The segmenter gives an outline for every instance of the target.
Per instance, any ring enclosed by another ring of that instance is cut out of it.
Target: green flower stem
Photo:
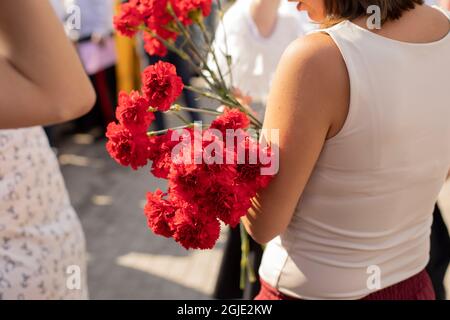
[[[198,113],[207,114],[215,116],[220,115],[223,113],[212,109],[202,108],[192,108],[184,107],[180,105],[177,104],[172,107],[171,111],[185,111],[189,112]]]
[[[255,271],[252,264],[251,265],[251,261],[247,259],[247,270],[249,282],[253,284],[253,282],[254,284],[257,280],[256,276]],[[248,234],[246,232],[246,234],[248,238]]]
[[[187,125],[189,125],[192,123],[186,119],[181,115],[178,112],[174,111],[169,111],[170,114],[172,114],[182,121],[184,123]]]
[[[178,55],[184,60],[190,60],[190,57],[184,52],[176,47],[174,44],[167,40],[161,37],[146,26],[142,26],[137,29],[148,33],[153,37],[156,38],[160,41],[169,49]]]
[[[228,100],[223,99],[222,97],[218,96],[212,92],[202,90],[193,86],[185,85],[185,89],[189,90],[207,98],[218,101],[219,102],[222,104],[226,105],[230,105],[230,101]]]
[[[138,29],[149,33],[165,44],[167,48],[175,53],[185,60],[190,62],[199,72],[199,73],[212,89],[218,88],[219,94],[224,94],[219,97],[211,93],[201,91],[190,86],[184,86],[189,90],[193,91],[204,96],[218,101],[228,106],[237,107],[248,115],[254,125],[258,128],[262,128],[262,123],[258,119],[248,112],[245,109],[234,97],[229,94],[229,90],[221,84],[219,82],[215,73],[211,71],[202,55],[198,50],[190,35],[186,29],[174,14],[173,15],[178,27],[181,31],[192,48],[198,57],[202,62],[207,72],[211,74],[215,83],[211,83],[210,79],[203,74],[203,70],[193,63],[186,53],[179,49],[172,43],[164,39],[145,26]]]
[[[248,259],[249,247],[248,249],[247,235],[241,223],[240,227],[241,243],[241,251],[240,272],[240,289],[243,290],[245,289],[246,281],[246,267]]]
[[[201,31],[209,52],[212,56],[218,71],[221,82],[224,87],[227,87],[226,83],[223,76],[218,60],[215,50],[212,47],[212,41],[209,36],[207,29],[206,31],[206,26],[204,25],[203,20],[200,20],[198,24]]]
[[[157,131],[153,131],[147,132],[147,136],[151,137],[154,136],[162,135],[168,133],[169,130],[173,130],[171,131],[177,130],[193,128],[198,126],[199,127],[197,124],[191,123],[189,125],[185,125],[181,126],[173,127],[166,129]],[[205,124],[201,126],[202,128],[206,128],[210,127],[211,124]]]
[[[191,125],[184,125],[186,126],[181,126],[168,129],[167,129],[156,131],[147,132],[147,136],[151,137],[154,136],[165,134],[170,130],[174,130],[183,129],[191,128],[193,126]]]
[[[243,112],[247,114],[251,120],[252,124],[254,124],[256,128],[262,128],[262,123],[254,116],[243,107],[235,98],[228,95],[227,96],[226,98],[220,97],[211,92],[204,91],[199,89],[192,86],[185,85],[185,88],[189,90],[199,94],[205,97],[210,99],[215,100],[227,106],[235,107],[239,109]]]
[[[224,30],[225,53],[228,68],[228,72],[230,80],[230,83],[231,87],[234,87],[234,82],[232,70],[232,62],[231,57],[229,53],[229,49],[228,42],[227,33],[225,29],[224,18],[223,20],[224,13],[221,0],[217,0],[218,9],[220,17],[220,23],[222,27]]]
[[[256,280],[256,276],[252,266],[248,258],[250,251],[250,243],[248,234],[245,229],[245,228],[241,222],[240,226],[241,244],[241,261],[240,265],[241,269],[240,280],[240,289],[243,290],[245,289],[246,281],[246,276],[248,273],[248,278],[250,283],[254,283]]]
[[[212,78],[214,83],[219,84],[221,84],[216,88],[226,91],[226,86],[224,86],[224,83],[220,83],[220,80],[218,79],[216,74],[210,69],[206,60],[203,54],[198,50],[197,46],[192,39],[191,35],[187,29],[180,21],[173,11],[169,4],[169,11],[173,18],[178,28],[182,33],[187,41],[187,42],[194,53],[201,62],[202,63],[205,70],[209,73]]]
[[[191,59],[188,54],[178,48],[172,43],[161,37],[152,31],[152,30],[145,26],[139,28],[137,29],[148,33],[163,43],[168,49],[176,54],[185,61],[187,61],[194,70],[207,82],[210,87],[214,87],[214,84],[210,82],[209,78],[203,74],[203,70],[196,64]]]

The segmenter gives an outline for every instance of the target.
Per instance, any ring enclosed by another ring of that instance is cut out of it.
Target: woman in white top
[[[40,126],[63,122],[77,117],[89,111],[95,100],[95,95],[72,44],[68,41],[61,25],[48,2],[39,0],[0,1],[0,100],[0,299],[82,299],[87,297],[84,238],[79,221],[70,203],[56,159]]]
[[[393,3],[388,0],[371,0],[381,7],[382,29],[368,30],[365,0],[305,0],[297,3],[300,10],[306,10],[311,18],[331,27],[295,41],[283,55],[270,95],[264,128],[279,130],[279,137],[280,159],[279,173],[270,186],[255,199],[254,207],[243,221],[249,233],[259,243],[268,243],[260,270],[263,287],[260,298],[335,299],[387,298],[398,299],[432,299],[434,295],[429,278],[424,270],[429,258],[429,239],[433,208],[450,167],[450,92],[447,87],[450,66],[450,20],[442,11],[424,5],[422,0],[400,0]]]

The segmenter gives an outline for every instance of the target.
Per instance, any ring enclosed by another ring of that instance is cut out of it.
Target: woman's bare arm
[[[251,15],[262,37],[268,37],[272,34],[277,22],[278,14],[278,9],[280,4],[280,0],[253,0],[250,8]]]
[[[15,0],[13,1],[0,1],[0,128],[12,128],[51,124],[65,121],[78,117],[90,110],[95,101],[95,94],[79,60],[76,51],[66,36],[60,22],[55,15],[48,1],[36,0]]]
[[[262,191],[254,200],[254,207],[242,220],[249,234],[259,243],[265,243],[284,232],[290,222],[298,202],[318,159],[326,139],[335,135],[340,131],[347,116],[350,91],[347,70],[344,62],[337,48],[328,36],[321,34],[315,34],[295,41],[287,50],[280,63],[271,91],[264,126],[268,130],[279,129],[279,147],[280,153],[279,172],[268,188]],[[269,136],[268,141],[276,143]]]

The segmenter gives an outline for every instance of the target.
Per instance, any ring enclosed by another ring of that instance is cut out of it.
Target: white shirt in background
[[[64,21],[66,13],[64,1],[66,0],[50,0],[50,2],[56,14],[60,20],[60,21]]]
[[[93,33],[104,36],[109,35],[113,30],[114,0],[63,0],[66,8],[73,6],[78,6],[81,14],[81,26],[80,30],[73,30],[68,24],[66,27],[70,38],[75,41],[81,39],[90,37]]]
[[[223,25],[219,24],[216,34],[216,39],[214,47],[219,57],[219,63],[221,70],[227,70],[227,62],[223,53],[227,52],[232,58],[232,64],[233,86],[241,89],[243,93],[250,95],[256,102],[265,102],[269,93],[270,85],[280,59],[287,46],[298,37],[304,35],[315,27],[304,14],[297,11],[294,3],[283,2],[279,10],[279,16],[275,29],[270,37],[262,37],[250,14],[250,0],[239,0],[225,13]],[[230,82],[228,76],[226,81]]]

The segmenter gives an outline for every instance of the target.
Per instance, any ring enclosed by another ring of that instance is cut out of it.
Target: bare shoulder
[[[340,131],[347,117],[349,107],[350,95],[350,80],[345,62],[339,49],[333,40],[328,34],[322,33],[314,33],[305,37],[295,40],[286,50],[281,60],[277,74],[277,78],[282,82],[281,86],[285,88],[283,91],[288,94],[291,93],[297,100],[296,110],[304,112],[309,115],[318,113],[322,116],[330,123],[330,128],[328,138],[332,137]],[[286,89],[291,88],[290,93]]]
[[[284,53],[281,63],[288,63],[293,69],[307,69],[310,71],[318,71],[317,75],[321,77],[329,77],[338,76],[343,73],[346,73],[346,66],[341,53],[336,44],[328,34],[318,32],[298,39],[291,43]],[[321,71],[328,71],[322,73]]]

